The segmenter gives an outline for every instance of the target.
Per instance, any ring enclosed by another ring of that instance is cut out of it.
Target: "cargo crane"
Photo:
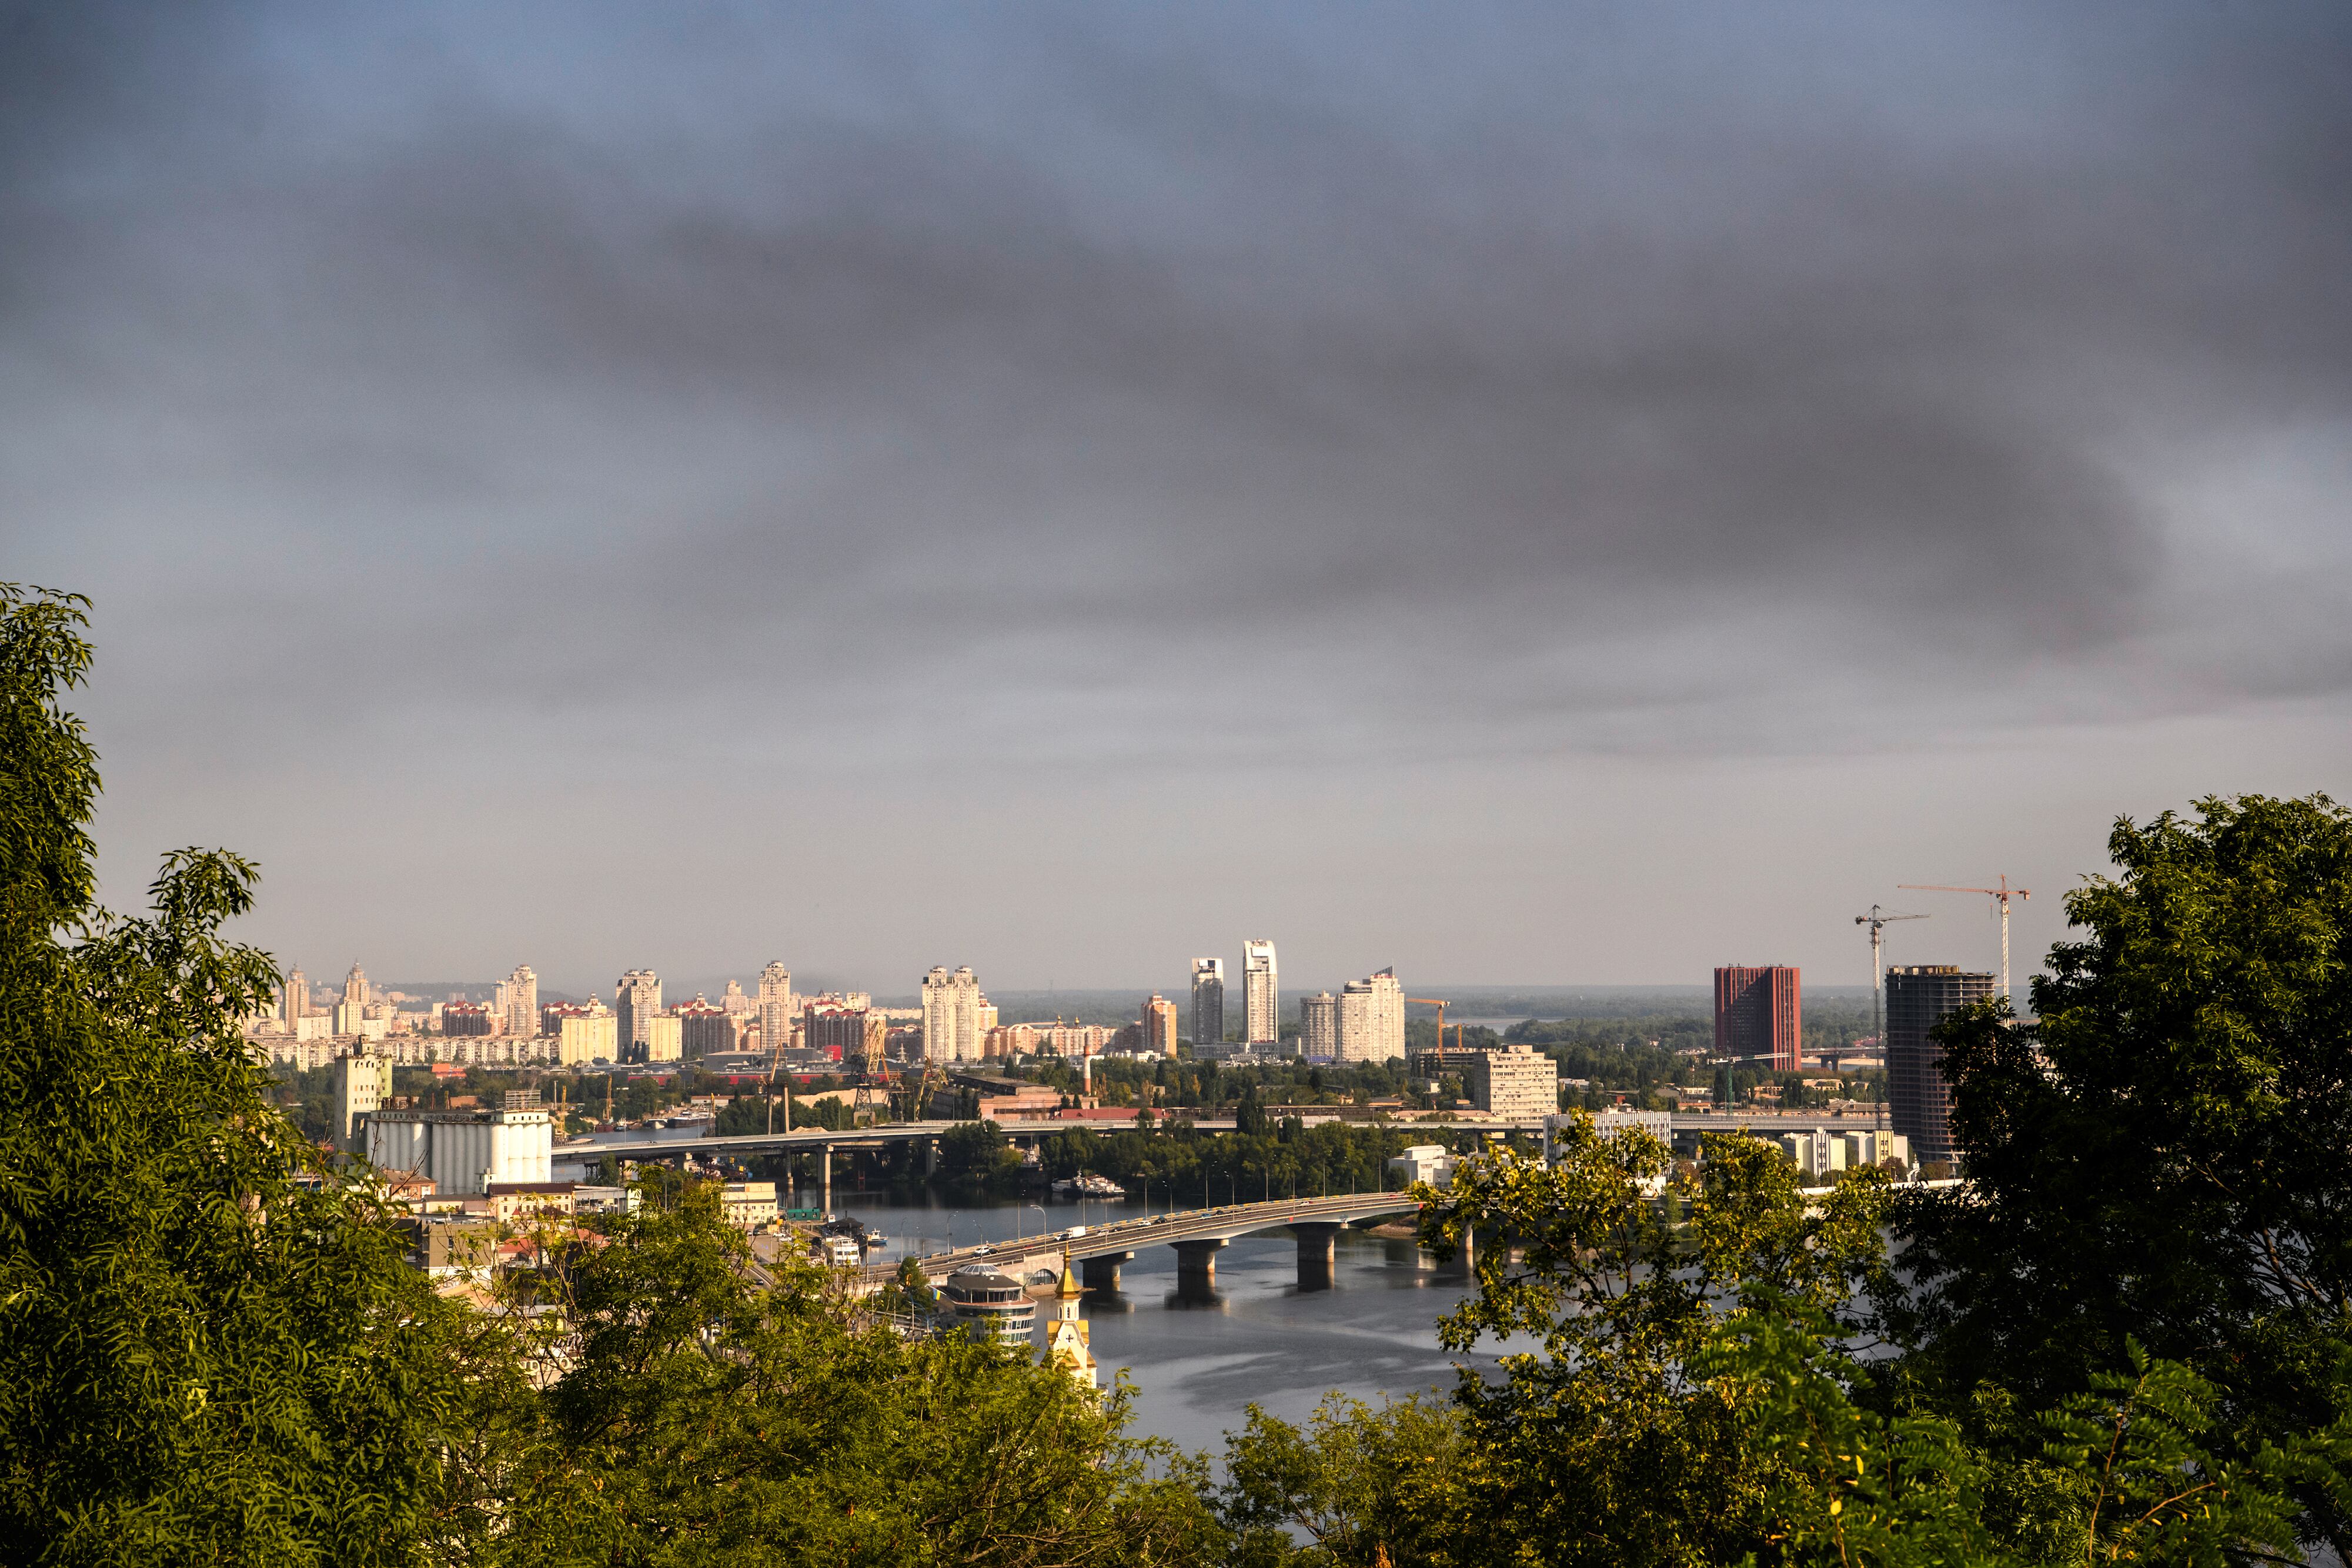
[[[1897,884],[1908,890],[1951,891],[1986,894],[1996,901],[2000,925],[2000,975],[2002,994],[2005,999],[2011,999],[2010,950],[2010,917],[2011,899],[2025,900],[2032,896],[2027,889],[2011,887],[2003,873],[1997,880],[2000,885],[1991,888],[1950,886],[1939,884]]]
[[[868,1122],[888,1114],[887,1094],[888,1081],[885,1061],[887,1030],[887,1022],[868,1009],[863,1023],[861,1035],[860,1072],[852,1106],[852,1125],[856,1125],[859,1113],[866,1113]]]

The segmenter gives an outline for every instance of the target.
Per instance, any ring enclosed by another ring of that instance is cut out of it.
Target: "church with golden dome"
[[[1080,1317],[1079,1305],[1083,1291],[1066,1250],[1060,1279],[1055,1293],[1054,1316],[1048,1333],[1045,1353],[1046,1364],[1065,1369],[1089,1392],[1098,1391],[1097,1363],[1089,1346],[1089,1324]]]

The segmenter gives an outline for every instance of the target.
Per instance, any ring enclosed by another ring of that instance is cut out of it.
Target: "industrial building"
[[[410,1174],[429,1179],[442,1195],[482,1195],[494,1184],[545,1184],[551,1179],[552,1125],[548,1111],[532,1102],[527,1092],[509,1092],[503,1109],[447,1111],[378,1110],[362,1118],[366,1157],[381,1170]]]

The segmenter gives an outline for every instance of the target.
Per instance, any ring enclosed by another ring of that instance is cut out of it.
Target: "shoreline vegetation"
[[[1512,1334],[1538,1348],[1466,1375],[1449,1399],[1328,1403],[1303,1424],[1242,1410],[1217,1461],[1127,1434],[1131,1388],[1094,1395],[1020,1348],[898,1331],[890,1294],[860,1300],[813,1264],[755,1261],[709,1183],[648,1171],[639,1210],[518,1233],[488,1278],[445,1291],[410,1266],[382,1187],[300,1134],[236,1029],[278,981],[273,959],[223,935],[254,900],[255,868],[216,850],[168,854],[137,918],[95,902],[97,758],[65,702],[90,665],[79,599],[0,585],[0,1537],[27,1563],[512,1564],[1605,1564],[2260,1563],[2352,1547],[2352,816],[2327,800],[2214,799],[2113,832],[2113,873],[2077,889],[2027,1021],[1993,1002],[1939,1025],[1967,1186],[1915,1192],[1864,1169],[1810,1197],[1775,1148],[1710,1134],[1696,1162],[1580,1120],[1549,1166],[1507,1147],[1464,1160],[1444,1189],[1418,1188],[1421,1239],[1444,1255],[1476,1230],[1475,1291],[1437,1327],[1443,1345],[1475,1358]],[[1391,1128],[1237,1132],[1232,1158],[1358,1163]],[[974,1124],[965,1176],[993,1180],[1003,1152]]]

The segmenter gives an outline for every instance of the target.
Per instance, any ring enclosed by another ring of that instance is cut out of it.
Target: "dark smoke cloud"
[[[1937,706],[1928,746],[2342,696],[2352,678],[2342,460],[2352,373],[2352,25],[2338,7],[1980,7],[1901,16],[1883,7],[1470,10],[709,12],[33,9],[9,24],[0,81],[0,400],[12,557],[91,589],[141,678],[108,699],[161,744],[208,754],[294,710],[326,727],[522,726],[541,758],[587,751],[617,706],[664,715],[719,766],[749,714],[858,716],[846,747],[879,768],[1020,753],[1043,739],[1109,769],[1289,765],[1294,748],[1378,758],[1434,725],[1475,756],[1917,747],[1916,704]]]

